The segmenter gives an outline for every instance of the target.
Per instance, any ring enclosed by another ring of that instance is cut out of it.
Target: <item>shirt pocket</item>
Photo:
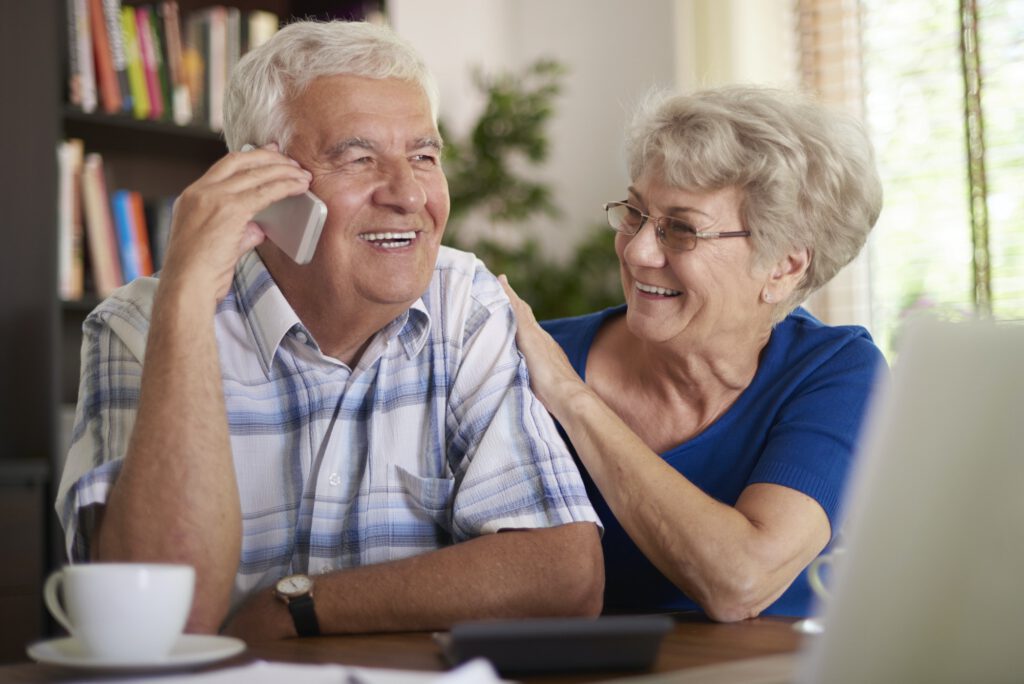
[[[417,534],[429,534],[426,527],[430,527],[436,543],[440,546],[451,542],[452,532],[452,521],[455,486],[454,478],[423,477],[415,474],[400,466],[395,465],[395,474],[400,488],[405,510],[413,527],[418,529]]]

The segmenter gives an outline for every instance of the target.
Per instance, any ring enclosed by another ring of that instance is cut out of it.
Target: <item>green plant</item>
[[[547,159],[549,145],[544,129],[553,112],[553,100],[560,91],[559,80],[565,70],[554,61],[542,59],[531,65],[520,75],[508,73],[488,78],[478,71],[474,75],[474,83],[486,96],[485,107],[466,140],[460,141],[447,134],[442,124],[442,134],[445,140],[444,161],[452,203],[450,222],[456,229],[448,234],[454,240],[459,222],[471,210],[483,207],[492,219],[503,221],[522,221],[536,213],[558,216],[559,212],[551,197],[551,191],[545,184],[520,176],[514,168],[519,157],[533,166]]]
[[[528,219],[539,214],[558,218],[561,214],[548,185],[522,175],[520,169],[538,166],[547,158],[549,146],[545,127],[552,114],[565,69],[553,60],[537,60],[520,74],[505,73],[488,79],[477,71],[473,80],[487,98],[482,113],[465,140],[456,140],[440,126],[445,140],[444,161],[451,197],[451,212],[445,243],[475,252],[493,272],[506,274],[514,288],[533,308],[539,319],[577,315],[622,302],[612,231],[603,227],[591,229],[570,259],[560,263],[542,254],[539,243],[524,230],[512,240],[469,240],[460,234],[459,227],[472,210],[483,210],[490,219],[513,228],[526,228]]]
[[[619,278],[618,263],[614,250],[614,232],[599,228],[579,245],[569,261],[563,264],[555,262],[543,256],[536,240],[526,238],[520,247],[510,248],[489,240],[478,241],[472,249],[494,273],[504,273],[519,296],[529,303],[540,320],[578,315],[622,303],[622,292]]]

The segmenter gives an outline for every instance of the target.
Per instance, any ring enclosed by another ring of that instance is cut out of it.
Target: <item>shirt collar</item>
[[[238,309],[248,324],[262,368],[269,376],[274,357],[287,334],[303,335],[315,345],[315,341],[278,287],[256,251],[252,250],[240,260],[235,270],[234,291]],[[375,338],[384,344],[379,347],[381,351],[391,339],[398,338],[408,358],[415,358],[425,345],[431,328],[431,317],[421,296],[410,307],[378,332]],[[364,357],[373,357],[366,361],[375,360],[379,353],[370,354],[369,347]],[[370,347],[378,347],[374,342]]]

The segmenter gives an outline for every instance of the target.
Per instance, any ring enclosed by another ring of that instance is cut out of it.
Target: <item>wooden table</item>
[[[800,648],[802,637],[792,627],[793,619],[768,617],[730,624],[717,624],[695,614],[675,615],[676,626],[662,644],[656,661],[649,673],[675,672],[706,665],[792,652]],[[305,663],[341,663],[359,666],[434,671],[445,670],[445,664],[429,632],[321,637],[252,644],[245,653],[216,667],[244,664],[256,659]],[[32,663],[0,666],[0,682],[25,683],[47,683],[87,680],[88,673]],[[605,681],[643,672],[591,672],[579,674],[516,677],[530,684],[569,684]]]

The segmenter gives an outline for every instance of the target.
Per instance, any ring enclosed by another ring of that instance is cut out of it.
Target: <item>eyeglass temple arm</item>
[[[699,231],[695,233],[696,237],[710,239],[730,237],[747,237],[751,235],[750,231]]]

